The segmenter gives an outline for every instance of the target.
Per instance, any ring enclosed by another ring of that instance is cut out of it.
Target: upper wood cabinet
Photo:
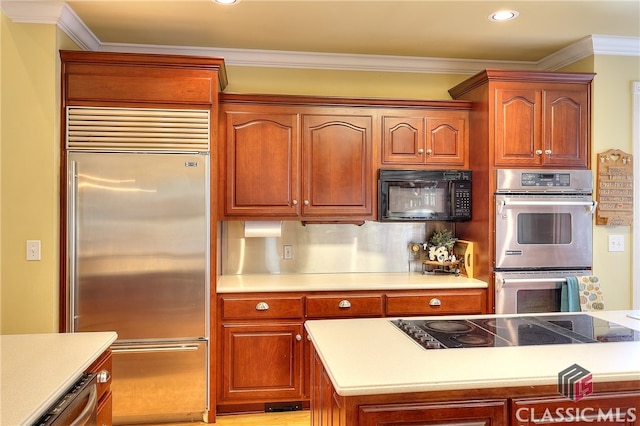
[[[473,110],[470,144],[470,155],[478,165],[471,164],[472,169],[511,167],[558,167],[589,168],[590,161],[591,83],[595,74],[587,73],[563,73],[536,71],[498,70],[488,69],[457,85],[449,91],[453,98],[474,101],[476,106]]]
[[[555,84],[546,88],[537,88],[535,84],[523,84],[516,88],[501,84],[496,88],[495,141],[495,166],[568,166],[585,167],[587,163],[589,124],[589,110],[588,93],[584,86],[577,87],[569,85]]]
[[[398,166],[407,167],[434,166],[441,167],[464,168],[468,165],[467,149],[468,145],[468,111],[449,111],[445,112],[424,110],[408,111],[382,111],[380,117],[382,128],[381,168]]]
[[[328,221],[357,222],[376,219],[376,192],[378,168],[413,168],[420,167],[449,168],[466,168],[468,164],[468,114],[472,103],[464,101],[412,101],[315,97],[280,95],[255,95],[221,94],[219,141],[221,191],[219,219],[248,219],[263,218],[324,222]]]
[[[226,132],[226,150],[220,153],[226,157],[226,168],[222,169],[226,178],[223,203],[225,215],[268,216],[296,217],[300,212],[296,201],[300,190],[299,172],[300,168],[299,161],[300,140],[299,131],[299,115],[294,113],[242,112],[223,108],[223,118],[225,122],[221,123]]]
[[[339,217],[370,218],[373,213],[372,201],[373,193],[373,159],[372,155],[373,145],[373,117],[369,115],[355,115],[345,114],[335,115],[305,114],[302,118],[303,132],[302,143],[302,216],[324,217],[322,216]]]

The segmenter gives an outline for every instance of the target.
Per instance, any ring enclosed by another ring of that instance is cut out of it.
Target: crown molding
[[[462,59],[376,55],[346,54],[219,48],[208,48],[185,46],[147,45],[120,43],[102,43],[65,2],[2,0],[0,6],[4,14],[14,22],[29,23],[55,24],[82,49],[92,51],[110,51],[140,53],[175,54],[222,57],[228,66],[288,68],[419,73],[474,74],[486,68],[498,68],[556,70],[591,55],[640,56],[640,38],[599,35],[588,36],[536,62],[520,61],[486,61],[470,59]]]

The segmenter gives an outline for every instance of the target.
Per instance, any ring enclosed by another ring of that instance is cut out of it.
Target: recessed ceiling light
[[[214,0],[215,3],[222,4],[234,4],[239,3],[240,0]]]
[[[519,14],[517,11],[513,10],[502,10],[492,13],[488,18],[492,21],[506,21],[511,20],[516,18]]]

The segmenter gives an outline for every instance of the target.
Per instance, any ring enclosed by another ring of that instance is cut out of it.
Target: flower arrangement
[[[433,232],[427,243],[425,249],[428,247],[429,260],[443,262],[448,260],[455,261],[455,256],[450,254],[457,239],[449,229],[441,229]]]

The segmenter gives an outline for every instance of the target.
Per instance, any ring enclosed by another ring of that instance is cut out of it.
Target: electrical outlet
[[[610,235],[608,236],[609,248],[609,252],[623,252],[624,250],[624,236],[622,235]]]
[[[41,240],[26,240],[26,261],[41,261]]]
[[[283,245],[283,258],[286,260],[291,260],[293,257],[293,249],[292,245]]]

